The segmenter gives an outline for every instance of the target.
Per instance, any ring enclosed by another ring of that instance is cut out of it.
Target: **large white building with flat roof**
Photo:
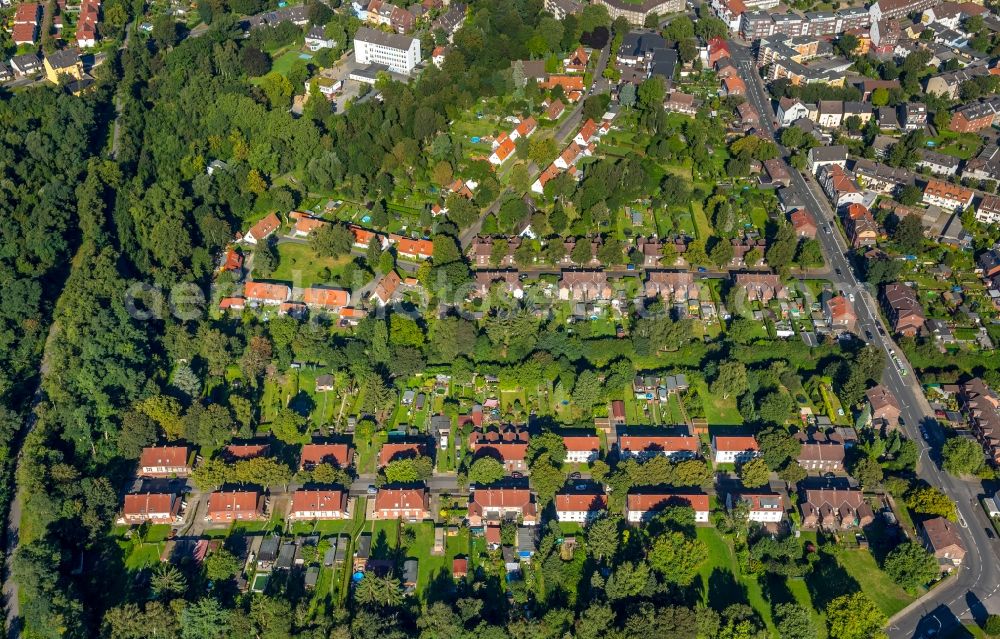
[[[405,75],[409,75],[420,60],[420,46],[419,39],[411,36],[381,32],[367,27],[362,27],[357,30],[354,41],[355,57],[357,64],[378,64],[386,66],[392,72]]]

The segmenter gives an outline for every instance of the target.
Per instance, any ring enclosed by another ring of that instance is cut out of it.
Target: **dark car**
[[[985,528],[984,531],[988,538],[990,539],[994,539],[995,537],[993,530],[989,528]]]
[[[569,475],[570,479],[580,479],[582,476],[580,472],[574,472]]]

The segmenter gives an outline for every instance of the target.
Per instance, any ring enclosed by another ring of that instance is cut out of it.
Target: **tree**
[[[258,48],[254,46],[243,46],[240,53],[242,67],[248,77],[259,77],[268,73],[271,68],[271,60],[269,56]]]
[[[734,254],[734,249],[732,244],[727,238],[720,238],[715,243],[710,251],[709,256],[710,260],[716,265],[721,268],[727,265],[733,260]]]
[[[858,47],[860,43],[858,37],[852,34],[845,33],[839,36],[835,42],[835,47],[844,57],[851,58]]]
[[[908,591],[913,591],[929,582],[939,574],[937,563],[933,555],[919,544],[909,541],[896,546],[885,558],[883,568],[886,572],[895,582]]]
[[[289,408],[282,408],[278,412],[275,418],[270,424],[270,428],[275,437],[282,442],[289,444],[303,443],[305,439],[303,430],[306,422],[305,418],[295,411]]]
[[[584,265],[588,264],[593,257],[593,253],[591,243],[588,238],[578,238],[572,249],[570,252],[570,258],[575,264]]]
[[[399,580],[391,576],[379,577],[373,572],[366,572],[360,581],[356,584],[354,594],[356,601],[363,605],[375,605],[385,607],[391,607],[401,604],[403,597]]]
[[[495,484],[505,477],[505,469],[503,464],[495,458],[488,456],[484,456],[475,460],[469,468],[468,477],[470,484],[483,485]]]
[[[876,107],[882,107],[887,105],[889,101],[889,91],[885,88],[881,87],[876,89],[872,92],[871,99],[872,105]]]
[[[802,606],[792,603],[783,603],[775,605],[774,614],[776,628],[781,639],[816,639],[818,630],[814,626],[810,612]]]
[[[805,268],[822,266],[824,261],[821,246],[818,240],[812,239],[806,239],[799,244],[796,260],[800,266]]]
[[[791,397],[786,393],[779,391],[772,391],[763,397],[759,404],[758,413],[761,419],[770,424],[784,424],[787,419],[793,407],[794,403]]]
[[[753,488],[763,486],[768,484],[770,476],[770,471],[767,465],[762,458],[757,457],[742,464],[738,471],[739,476],[744,486],[748,488]]]
[[[322,257],[340,257],[350,253],[354,240],[352,232],[347,227],[340,224],[326,224],[314,231],[310,240],[310,246],[315,253]],[[377,246],[377,241],[371,244]]]
[[[578,376],[572,392],[572,398],[574,403],[583,415],[589,415],[592,411],[601,394],[602,388],[601,383],[596,373],[592,370],[586,369]]]
[[[177,43],[179,38],[178,25],[172,15],[165,14],[160,16],[154,21],[151,36],[155,42],[158,48],[162,49],[172,47]]]
[[[731,396],[738,396],[746,392],[748,385],[748,379],[746,366],[741,362],[733,360],[729,360],[720,365],[716,379],[712,382],[711,391],[713,394],[720,395],[726,400]]]
[[[984,632],[991,636],[1000,636],[1000,615],[992,614],[987,617],[983,627]]]
[[[608,578],[604,590],[609,600],[614,601],[634,597],[641,593],[647,583],[649,575],[649,566],[643,561],[635,562],[625,561],[616,568]]]
[[[883,476],[883,471],[881,466],[876,459],[866,457],[862,457],[855,462],[851,468],[851,473],[865,489],[872,489],[878,486],[882,482]]]
[[[425,456],[420,456],[413,458],[401,459],[390,461],[383,470],[387,483],[411,483],[420,481],[424,481],[430,477],[433,471],[433,464],[430,458]]]
[[[171,380],[171,384],[190,398],[195,398],[200,394],[201,388],[201,381],[187,362],[179,362],[175,368]]]
[[[917,215],[908,215],[900,219],[892,233],[893,240],[899,244],[901,249],[907,253],[914,254],[918,252],[923,242],[923,228],[920,220]]]
[[[983,449],[977,441],[964,437],[953,437],[947,440],[942,448],[943,468],[948,472],[957,476],[977,474],[983,467],[985,460]]]
[[[229,551],[224,548],[219,548],[205,559],[204,564],[207,578],[215,582],[227,580],[234,576],[240,568],[241,564],[239,558]]]
[[[158,599],[168,599],[181,594],[186,590],[187,584],[186,580],[182,572],[175,565],[168,563],[159,563],[153,569],[152,575],[150,579],[150,586],[153,593]]]
[[[230,611],[224,609],[216,599],[210,597],[206,597],[184,607],[179,616],[182,639],[217,639],[225,635],[229,625]]]
[[[790,434],[785,429],[778,427],[770,427],[757,434],[757,440],[761,453],[761,457],[771,471],[776,471],[782,468],[791,460],[796,460],[801,450],[801,442]]]
[[[911,509],[920,514],[944,517],[952,521],[956,521],[956,511],[954,502],[944,493],[935,487],[925,485],[913,489],[905,495],[905,502]]]
[[[902,204],[908,206],[915,206],[921,202],[923,194],[919,186],[911,185],[907,185],[901,189],[897,199]]]
[[[855,593],[838,597],[832,600],[825,610],[831,639],[884,639],[886,636],[882,629],[886,621],[886,617],[871,600],[868,596],[861,592]]]
[[[605,516],[590,523],[586,530],[586,539],[589,550],[599,561],[610,560],[615,556],[620,545],[620,525],[621,517],[617,515]]]
[[[698,539],[690,539],[680,532],[676,531],[669,531],[659,535],[653,540],[649,555],[649,561],[652,568],[661,574],[666,582],[684,586],[689,585],[697,574],[700,566],[708,558],[708,552],[706,544]]]
[[[174,440],[183,436],[183,424],[181,418],[181,405],[176,399],[162,395],[156,395],[145,399],[136,408],[155,422],[161,428],[168,439]]]

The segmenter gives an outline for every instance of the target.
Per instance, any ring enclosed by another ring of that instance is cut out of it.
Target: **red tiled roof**
[[[502,162],[508,158],[513,153],[516,148],[514,142],[509,139],[505,139],[494,151],[494,153],[498,159]]]
[[[697,437],[687,436],[647,436],[623,435],[619,438],[619,448],[623,451],[640,452],[647,451],[651,452],[660,451],[686,451],[694,453],[699,452],[699,443]]]
[[[286,301],[290,295],[290,289],[287,285],[258,282],[246,282],[244,294],[247,299],[267,301]]]
[[[175,495],[170,493],[144,493],[140,494],[126,494],[124,498],[123,515],[140,516],[157,515],[165,513],[171,513]]]
[[[600,439],[595,435],[591,434],[589,435],[563,435],[563,441],[568,451],[573,452],[587,452],[600,450]]]
[[[419,239],[413,239],[398,235],[391,235],[390,239],[396,246],[397,252],[403,255],[411,255],[423,258],[428,258],[432,256],[433,252],[433,242],[429,240]]]
[[[350,447],[346,444],[336,444],[307,444],[302,446],[300,457],[300,464],[304,466],[318,464],[332,461],[336,465],[342,468],[346,468],[350,463]]]
[[[235,512],[256,512],[258,508],[260,493],[256,491],[217,491],[210,494],[208,502],[207,511],[209,517],[216,513]]]
[[[630,493],[627,497],[627,511],[646,512],[674,505],[686,505],[691,507],[697,512],[704,512],[709,510],[709,496],[705,494],[686,494],[664,493],[657,494],[643,493]]]
[[[714,450],[733,451],[759,450],[755,437],[751,436],[717,436],[713,437]]]
[[[276,214],[272,212],[250,228],[248,234],[252,234],[254,238],[258,241],[262,240],[280,227],[280,221]]]
[[[379,466],[385,466],[390,462],[397,458],[409,458],[427,455],[427,447],[425,443],[417,442],[412,442],[408,443],[384,443],[379,454]]]
[[[374,506],[376,511],[405,509],[409,510],[421,508],[425,510],[428,508],[428,495],[426,491],[422,489],[397,489],[381,488],[378,492],[375,498]]]
[[[241,309],[245,307],[245,298],[241,297],[228,297],[220,300],[219,308],[220,310]]]
[[[346,493],[341,490],[298,489],[294,492],[291,505],[291,513],[319,511],[346,510]]]
[[[472,495],[471,503],[480,508],[496,507],[513,508],[522,508],[531,503],[532,496],[530,490],[523,488],[478,488],[473,490]]]
[[[161,446],[157,447],[148,447],[143,449],[140,459],[140,467],[180,467],[187,466],[188,450],[185,446]]]
[[[537,121],[532,117],[528,117],[518,124],[515,130],[522,137],[526,137],[532,133],[537,127]]]
[[[37,3],[25,3],[18,6],[14,18],[14,24],[27,23],[36,24],[40,14],[41,5]]]
[[[21,24],[14,24],[12,31],[12,38],[15,43],[24,43],[35,42],[37,25],[23,23]]]
[[[571,493],[557,494],[555,498],[555,506],[557,511],[594,511],[607,509],[607,496],[603,494]]]
[[[304,290],[303,295],[303,302],[308,306],[312,306],[326,308],[339,308],[345,306],[349,303],[349,292],[339,289],[328,289],[311,287]]]
[[[258,457],[263,455],[269,450],[269,444],[265,443],[260,443],[256,444],[230,444],[224,447],[223,454],[230,459],[235,460],[243,460]]]

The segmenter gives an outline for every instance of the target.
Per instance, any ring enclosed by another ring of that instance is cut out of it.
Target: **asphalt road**
[[[597,66],[593,74],[594,81],[592,85],[584,88],[584,94],[576,104],[574,108],[558,128],[554,137],[561,152],[567,140],[576,130],[581,123],[583,106],[587,97],[593,94],[602,93],[609,90],[609,83],[602,77],[610,55],[610,43],[601,50]],[[510,189],[504,189],[474,224],[460,234],[459,239],[463,251],[469,248],[472,241],[480,232],[483,221],[487,215],[497,213],[501,205],[510,193]],[[529,180],[532,184],[543,169],[532,162],[528,166]]]
[[[932,485],[941,489],[955,501],[963,540],[968,552],[961,568],[943,583],[919,600],[890,619],[887,630],[892,639],[939,636],[957,627],[962,621],[981,620],[991,611],[1000,610],[1000,605],[991,599],[1000,587],[1000,564],[995,543],[986,534],[990,524],[978,502],[978,497],[984,493],[981,482],[959,480],[942,471],[938,465],[940,447],[944,437],[909,363],[887,332],[883,336],[874,294],[857,280],[845,256],[848,247],[834,221],[834,212],[816,183],[789,166],[791,185],[817,217],[821,230],[818,235],[828,264],[834,271],[834,285],[854,296],[859,329],[868,340],[886,354],[887,362],[882,381],[897,398],[901,406],[904,433],[921,447],[917,474]],[[748,50],[734,41],[731,48],[739,71],[747,86],[747,98],[762,116],[762,127],[774,136],[774,110]],[[920,435],[921,424],[928,434],[928,442]],[[899,368],[892,361],[893,353],[900,360]]]

